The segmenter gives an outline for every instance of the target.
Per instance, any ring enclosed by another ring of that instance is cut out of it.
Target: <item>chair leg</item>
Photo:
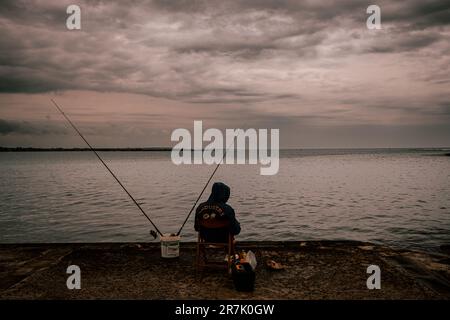
[[[197,246],[196,263],[196,267],[197,271],[199,271],[204,268],[203,267],[204,261],[201,260],[205,259],[203,257],[204,255],[202,243],[202,240],[199,234],[198,236]]]
[[[233,242],[231,234],[229,237],[228,246],[228,273],[231,274],[231,261],[232,263],[231,255],[234,255]]]
[[[199,271],[200,267],[200,245],[201,244],[197,243],[196,252],[196,262],[195,260],[196,266],[196,270]]]

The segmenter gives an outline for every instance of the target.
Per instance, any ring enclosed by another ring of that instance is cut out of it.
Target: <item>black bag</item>
[[[242,263],[244,264],[238,263],[232,263],[232,277],[236,290],[239,291],[249,292],[254,290],[255,278],[255,273],[249,263]]]

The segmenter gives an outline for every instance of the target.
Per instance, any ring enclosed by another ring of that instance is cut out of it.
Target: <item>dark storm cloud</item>
[[[438,32],[429,32],[431,33],[413,34],[409,35],[405,35],[403,39],[387,39],[374,44],[368,51],[378,53],[400,52],[407,51],[412,51],[427,47],[431,45],[435,42],[440,41],[442,38]]]
[[[403,6],[393,2],[383,14],[383,19],[387,22],[401,22],[405,23],[411,27],[419,29],[437,25],[446,25],[450,24],[450,3],[447,1],[439,1],[429,0],[427,1],[419,0],[408,1],[408,5]]]
[[[67,130],[64,128],[54,124],[36,123],[31,123],[27,121],[15,121],[0,119],[0,135],[18,134],[21,135],[37,135],[60,134],[66,134]]]
[[[435,117],[435,121],[438,122],[450,123],[450,102],[446,101],[442,101],[439,97],[433,97],[432,99],[428,99],[425,101],[410,101],[406,104],[399,104],[399,102],[394,100],[381,100],[374,103],[361,102],[359,105],[364,108],[375,110],[379,110],[383,112],[396,112],[399,114],[405,113],[404,114],[414,115],[422,117]]]
[[[4,1],[0,10],[0,92],[16,92],[33,93],[75,89],[137,93],[199,103],[252,103],[276,100],[286,96],[302,96],[301,92],[287,87],[295,81],[300,82],[310,80],[300,67],[304,63],[319,63],[325,60],[332,65],[339,56],[409,52],[416,55],[420,49],[428,49],[432,54],[441,55],[450,49],[445,38],[449,5],[444,1],[426,1],[378,2],[382,9],[382,21],[386,23],[390,33],[379,36],[368,35],[365,26],[367,4],[360,1],[289,1],[285,0],[239,1],[157,1],[121,2],[101,1],[81,1],[82,15],[82,31],[68,31],[65,27],[67,1]],[[448,65],[441,65],[438,69],[448,69]]]
[[[435,114],[444,116],[448,118],[450,118],[450,101],[446,101],[448,102],[443,102],[439,104],[437,109],[435,112]]]

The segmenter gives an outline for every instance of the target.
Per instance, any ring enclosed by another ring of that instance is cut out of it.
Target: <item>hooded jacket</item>
[[[213,185],[211,194],[206,202],[202,203],[197,207],[196,212],[195,224],[194,227],[196,231],[199,231],[199,227],[197,222],[199,214],[203,207],[207,206],[216,205],[220,208],[218,211],[222,211],[224,216],[230,221],[230,233],[234,235],[239,234],[241,230],[240,225],[235,216],[235,211],[231,206],[226,203],[230,196],[230,188],[226,184],[219,182],[213,183]]]

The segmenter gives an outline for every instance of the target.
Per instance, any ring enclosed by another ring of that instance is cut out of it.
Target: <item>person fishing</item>
[[[196,210],[194,228],[197,232],[201,232],[203,238],[210,242],[225,242],[228,234],[223,232],[223,230],[213,229],[201,229],[199,223],[199,219],[212,218],[228,219],[229,226],[227,231],[233,235],[238,235],[241,230],[240,224],[236,218],[234,209],[226,203],[230,196],[230,188],[225,184],[221,182],[215,182],[212,187],[212,191],[207,201],[200,204]]]

